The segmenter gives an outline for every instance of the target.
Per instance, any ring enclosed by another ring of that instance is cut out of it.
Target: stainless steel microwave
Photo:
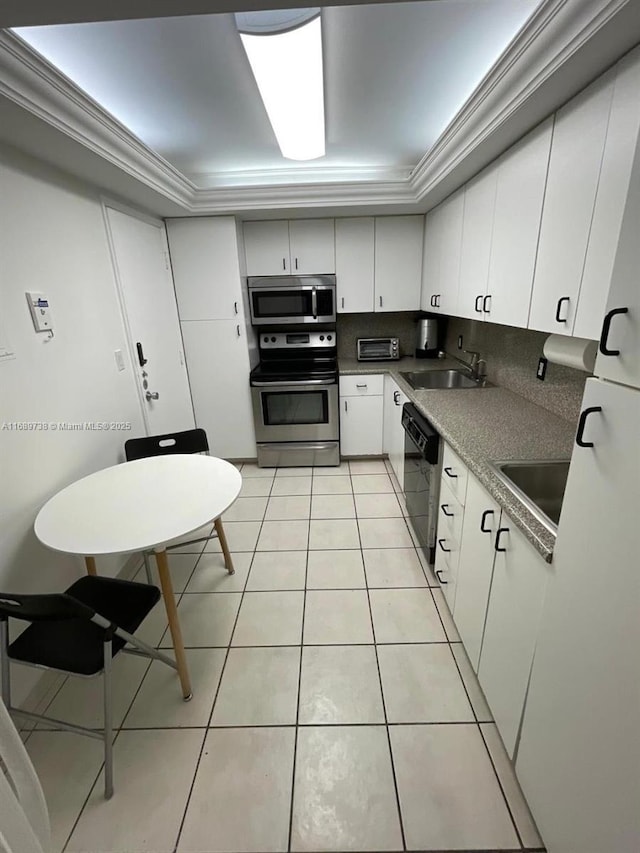
[[[248,284],[251,321],[253,326],[279,326],[287,324],[333,324],[336,320],[336,277],[332,275],[313,276],[261,277],[248,277]]]

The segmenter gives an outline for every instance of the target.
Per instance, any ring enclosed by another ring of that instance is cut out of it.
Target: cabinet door
[[[383,450],[387,454],[401,489],[404,485],[404,430],[402,426],[402,407],[408,400],[407,396],[400,390],[397,383],[387,374],[384,380],[384,413]]]
[[[490,166],[466,186],[464,197],[464,210],[457,311],[455,313],[459,316],[475,319],[484,319],[485,315],[483,311],[488,282],[495,200],[498,170],[496,166]]]
[[[247,272],[247,276],[264,276],[290,274],[289,223],[285,219],[276,221],[245,222],[243,227]]]
[[[347,218],[335,220],[335,250],[337,293],[337,307],[339,312],[350,313],[373,312],[374,308],[374,217],[364,217],[362,218]]]
[[[181,321],[225,319],[233,319],[242,311],[242,301],[236,227],[234,217],[205,217],[168,220],[166,224],[174,282]]]
[[[594,340],[600,336],[614,264],[637,143],[640,132],[640,48],[636,48],[616,65],[617,72],[598,187],[573,332],[574,336]]]
[[[638,555],[640,551],[638,511],[640,504],[640,457],[638,453],[638,425],[640,421],[640,392],[610,383],[587,379],[582,409],[601,405],[603,413],[591,415],[586,426],[593,448],[574,448],[563,504],[554,556],[555,571],[549,583],[543,611],[515,770],[549,851],[637,853],[640,834],[638,795],[640,788],[640,742],[637,735],[640,710],[638,655],[640,643]]]
[[[640,285],[638,275],[640,267],[640,240],[638,230],[640,219],[640,139],[637,144],[629,188],[613,270],[611,285],[608,298],[600,348],[595,367],[595,375],[634,387],[640,388]]]
[[[463,221],[464,191],[459,191],[449,198],[443,203],[440,260],[438,297],[436,301],[436,310],[440,313],[451,315],[457,313],[458,303],[458,291]]]
[[[383,312],[417,310],[420,306],[420,292],[421,280],[424,218],[420,216],[401,216],[379,217],[375,218],[375,310]]]
[[[500,523],[501,509],[474,476],[469,472],[457,580],[457,592],[453,614],[455,623],[473,668],[477,673],[493,568],[495,535]]]
[[[445,482],[441,480],[438,515],[435,565],[436,576],[441,584],[450,612],[454,611],[457,588],[457,579],[463,521],[465,509],[455,497]]]
[[[381,455],[383,442],[383,395],[377,396],[345,397],[340,400],[340,450],[342,456],[375,455]]]
[[[519,729],[535,647],[540,616],[550,567],[529,543],[507,515],[503,512],[499,533],[499,547],[504,550],[496,550],[493,575],[478,671],[478,677],[508,754],[513,757]]]
[[[250,390],[248,378],[250,370],[247,342],[244,324],[231,320],[182,322],[182,331],[189,378],[192,394],[196,425],[206,430],[212,455],[228,459],[256,458],[256,448]]]
[[[601,166],[614,81],[614,72],[608,72],[556,113],[554,126],[529,321],[529,328],[568,335],[572,332]]]
[[[548,119],[531,132],[499,160],[491,254],[489,270],[487,313],[486,319],[492,322],[526,328],[527,324],[551,138],[552,119]]]
[[[291,274],[332,274],[336,272],[335,259],[335,236],[333,219],[318,219],[314,220],[293,220],[289,222],[289,235],[291,266]]]
[[[443,220],[442,204],[428,213],[425,218],[423,260],[421,290],[421,308],[425,311],[436,312],[436,297],[440,290],[441,233]]]

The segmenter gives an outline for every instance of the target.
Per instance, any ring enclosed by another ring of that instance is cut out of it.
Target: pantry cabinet
[[[302,220],[287,220],[270,221],[245,222],[243,227],[247,273],[248,276],[305,275],[308,274],[335,274],[335,239],[333,219]]]
[[[540,331],[572,334],[601,168],[615,77],[615,69],[601,77],[556,113],[546,189],[528,327]]]
[[[418,310],[420,306],[424,218],[420,214],[419,215],[375,217],[374,284],[374,303],[376,311],[389,312]]]
[[[375,221],[373,217],[335,219],[335,250],[338,312],[351,313],[374,312],[374,265]]]
[[[404,487],[404,429],[402,425],[402,408],[409,398],[402,392],[393,378],[387,374],[384,378],[384,411],[383,434],[383,451],[387,454],[401,489]]]
[[[550,566],[526,539],[504,511],[493,542],[495,553],[493,574],[478,669],[478,678],[490,707],[507,752],[513,758],[524,707]]]
[[[380,456],[383,451],[383,401],[384,375],[352,376],[340,376],[339,381],[340,407],[340,448],[341,456],[347,457],[367,455]]]

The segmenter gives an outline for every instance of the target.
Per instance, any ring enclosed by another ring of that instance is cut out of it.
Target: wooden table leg
[[[161,588],[164,600],[179,675],[184,699],[188,701],[192,696],[191,684],[178,615],[170,574],[166,550],[155,552]]]
[[[96,576],[97,574],[96,564],[95,557],[91,556],[85,556],[85,563],[88,575]]]
[[[229,574],[234,574],[235,570],[223,526],[221,518],[217,518],[214,523],[215,527],[221,546],[224,557],[226,567]]]

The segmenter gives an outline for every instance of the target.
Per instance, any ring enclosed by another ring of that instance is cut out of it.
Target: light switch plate
[[[52,321],[50,308],[48,299],[44,293],[40,292],[26,292],[26,296],[29,306],[35,330],[38,332],[47,331],[52,331]]]

